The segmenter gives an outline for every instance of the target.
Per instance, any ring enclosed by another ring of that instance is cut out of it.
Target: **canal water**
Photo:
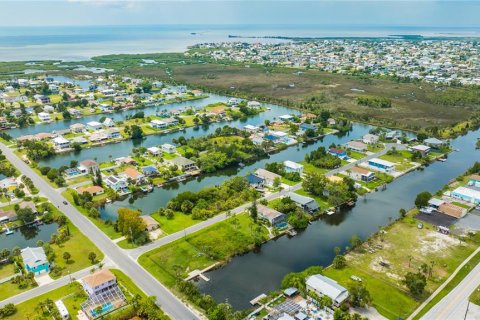
[[[54,223],[49,224],[45,224],[37,226],[24,226],[14,230],[13,229],[14,233],[10,235],[6,235],[5,233],[0,234],[0,250],[7,249],[11,250],[15,247],[25,248],[26,246],[35,247],[38,240],[41,240],[45,242],[50,240],[52,234],[56,232],[58,228],[58,224]]]
[[[219,171],[213,174],[200,176],[180,183],[176,183],[167,185],[162,188],[155,188],[153,192],[139,198],[132,204],[128,203],[128,198],[122,201],[117,201],[107,205],[99,211],[103,219],[116,220],[118,209],[124,207],[135,209],[141,209],[143,214],[150,214],[167,204],[167,202],[181,192],[188,191],[196,192],[206,187],[218,185],[224,181],[234,176],[246,176],[249,172],[253,172],[259,168],[264,168],[266,163],[273,162],[281,162],[288,160],[299,162],[304,160],[305,155],[322,145],[327,147],[333,143],[338,144],[342,144],[348,142],[349,140],[361,137],[369,131],[372,127],[360,124],[354,124],[351,131],[345,134],[329,135],[325,136],[324,138],[306,146],[301,145],[293,146],[254,163],[241,168],[232,168]]]
[[[446,162],[435,162],[422,171],[416,171],[401,177],[388,185],[387,190],[367,195],[366,200],[359,198],[355,207],[332,216],[328,216],[315,222],[304,231],[292,238],[284,237],[264,244],[258,252],[252,252],[235,258],[223,268],[208,273],[209,282],[200,281],[198,285],[202,291],[213,296],[217,302],[229,301],[236,309],[244,309],[250,307],[249,301],[260,294],[278,289],[283,278],[287,273],[301,271],[312,265],[328,266],[334,258],[334,250],[336,246],[343,248],[349,245],[349,241],[354,233],[364,239],[379,230],[379,226],[388,225],[390,217],[394,219],[398,217],[400,208],[410,209],[413,205],[414,199],[419,192],[426,191],[435,192],[440,189],[452,179],[463,173],[476,161],[480,161],[480,151],[475,150],[475,142],[480,135],[480,131],[475,131],[452,141],[452,146],[460,151],[451,153]]]

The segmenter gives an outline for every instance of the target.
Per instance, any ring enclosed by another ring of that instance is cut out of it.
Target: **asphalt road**
[[[184,304],[166,288],[144,269],[122,249],[114,243],[86,217],[84,216],[70,204],[64,205],[63,201],[68,203],[66,199],[38,175],[26,164],[14,154],[12,150],[0,143],[0,149],[9,161],[20,170],[21,173],[29,177],[41,193],[45,196],[65,214],[70,220],[75,225],[99,248],[112,263],[124,272],[143,291],[148,295],[156,297],[158,305],[170,316],[174,319],[178,319],[187,320],[200,318],[193,311]]]

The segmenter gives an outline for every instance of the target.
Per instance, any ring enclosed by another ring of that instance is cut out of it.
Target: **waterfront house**
[[[291,121],[295,118],[291,115],[287,114],[288,115],[283,115],[278,117],[281,121],[286,122]]]
[[[99,171],[99,165],[96,161],[89,159],[88,159],[80,162],[78,169],[83,173],[91,173],[89,174],[95,173]]]
[[[102,124],[96,121],[91,121],[87,123],[87,129],[94,131],[98,131],[98,130],[102,129]]]
[[[373,158],[369,160],[368,161],[368,165],[374,169],[384,172],[390,172],[394,170],[395,166],[395,164],[391,162],[377,158]]]
[[[39,104],[43,104],[50,103],[50,98],[47,96],[39,94],[35,94],[34,97],[35,101]]]
[[[364,168],[358,167],[356,166],[351,169],[350,169],[348,173],[351,178],[358,181],[369,182],[370,182],[375,179],[375,173]]]
[[[159,173],[158,169],[154,166],[153,165],[149,165],[142,168],[142,174],[147,177],[154,176],[158,175]]]
[[[32,248],[28,247],[21,250],[21,256],[23,260],[24,265],[27,272],[31,272],[37,275],[44,273],[49,273],[49,263],[46,256],[43,247],[36,247]]]
[[[70,147],[70,141],[67,139],[61,136],[59,136],[55,138],[54,137],[53,141],[55,148],[60,149],[66,149]]]
[[[81,279],[81,283],[83,288],[88,295],[91,296],[101,295],[104,291],[105,293],[114,287],[117,287],[117,283],[116,278],[110,270],[106,269],[101,269]]]
[[[248,124],[244,126],[244,130],[251,133],[258,132],[261,130],[259,127]]]
[[[258,213],[258,217],[261,219],[269,222],[271,226],[277,226],[278,224],[285,223],[286,219],[286,215],[274,209],[268,207],[264,205],[258,204],[257,207]]]
[[[0,128],[7,128],[8,126],[9,125],[7,120],[6,117],[0,117]]]
[[[45,122],[47,122],[51,120],[50,114],[45,112],[40,112],[39,114],[38,112],[38,117],[40,121]]]
[[[340,285],[335,281],[325,276],[318,274],[310,276],[306,279],[306,286],[307,292],[314,292],[318,297],[324,296],[328,296],[332,300],[334,305],[337,306],[341,305],[347,299],[349,294],[346,288]]]
[[[417,146],[412,146],[411,149],[412,152],[416,152],[420,153],[421,156],[424,157],[430,152],[431,148],[429,146],[423,145],[415,145]]]
[[[162,120],[164,121],[162,122],[165,122],[167,126],[174,126],[179,124],[179,123],[178,119],[174,118],[167,118]]]
[[[127,156],[128,157],[121,157],[117,158],[114,160],[115,164],[120,165],[124,164],[129,165],[137,165],[137,162],[133,159],[132,158]]]
[[[153,218],[149,215],[143,215],[139,217],[143,220],[143,221],[145,224],[145,231],[149,231],[147,232],[153,231],[159,228],[159,223]]]
[[[102,113],[108,113],[112,112],[112,106],[108,104],[101,104],[99,107]]]
[[[245,177],[250,185],[255,188],[263,188],[265,183],[265,180],[262,178],[254,174],[250,174]]]
[[[480,204],[480,188],[470,187],[459,187],[457,188],[451,192],[451,196],[454,198],[462,200],[466,202],[468,202],[476,204]]]
[[[15,210],[4,210],[0,209],[0,223],[2,223],[14,221],[18,218],[16,213]]]
[[[112,189],[117,192],[123,193],[128,192],[128,188],[126,179],[118,177],[117,177],[113,175],[112,176],[108,176],[105,180],[106,185]]]
[[[299,129],[303,131],[304,132],[306,132],[308,130],[312,130],[316,132],[317,128],[315,125],[307,123],[302,123],[299,127]]]
[[[480,175],[476,174],[474,174],[469,177],[468,185],[480,188]]]
[[[115,126],[115,123],[113,119],[111,118],[107,118],[102,122],[103,126],[107,128],[111,128]]]
[[[261,103],[257,101],[248,101],[247,103],[247,107],[252,108],[259,108],[261,107]]]
[[[347,157],[347,154],[345,150],[337,148],[330,148],[328,152],[329,152],[329,154],[336,156],[342,159]]]
[[[73,117],[77,117],[81,116],[81,112],[78,110],[74,108],[69,108],[68,110],[69,114]]]
[[[55,109],[54,108],[53,106],[49,105],[45,105],[43,108],[43,112],[49,113],[53,113]]]
[[[180,156],[170,160],[171,165],[175,165],[179,168],[184,172],[197,169],[196,163],[193,161],[184,157]]]
[[[122,174],[120,176],[124,177],[125,179],[130,180],[135,184],[139,184],[143,182],[145,178],[145,176],[134,168],[126,168]]]
[[[288,197],[304,210],[310,213],[316,212],[320,208],[317,202],[312,198],[305,196],[303,196],[293,192],[289,192],[287,196]]]
[[[287,173],[291,173],[291,172],[295,173],[303,174],[304,166],[301,164],[288,160],[287,160],[283,162],[284,168]]]
[[[89,136],[89,140],[94,143],[96,142],[100,142],[108,139],[108,135],[106,132],[102,131],[98,131],[98,132],[91,133]]]
[[[366,150],[367,149],[367,145],[364,143],[360,141],[357,141],[353,140],[348,142],[347,141],[346,148],[349,149],[359,152],[362,152]]]
[[[262,178],[267,186],[273,186],[275,180],[277,179],[281,180],[281,176],[277,174],[261,168],[260,168],[255,171],[255,175],[258,177]]]
[[[160,155],[161,153],[161,149],[157,147],[153,146],[155,147],[151,147],[147,148],[147,150],[151,155],[156,156]]]
[[[467,209],[456,205],[451,203],[444,202],[438,207],[438,211],[444,214],[451,216],[455,218],[460,218],[466,215],[467,211]]]
[[[163,152],[171,154],[176,153],[176,147],[170,144],[169,144],[166,143],[161,145],[161,148]]]
[[[330,126],[332,126],[336,125],[336,120],[332,118],[328,118],[327,120],[327,124]]]
[[[162,129],[167,127],[167,123],[163,121],[155,119],[150,121],[150,126],[155,129]]]
[[[367,134],[362,137],[362,141],[366,144],[375,144],[379,142],[379,136],[372,134]]]
[[[55,135],[52,133],[44,132],[40,132],[35,135],[35,139],[38,140],[46,140],[51,139],[62,134],[58,133],[57,135]]]
[[[433,209],[438,210],[441,205],[445,203],[446,202],[442,200],[437,198],[431,198],[428,202],[428,206]]]
[[[433,148],[438,148],[446,144],[445,141],[440,140],[436,138],[428,138],[423,141],[424,144]]]
[[[104,193],[104,189],[102,187],[93,185],[91,186],[83,187],[79,187],[75,190],[80,194],[82,194],[86,192],[92,195],[93,196],[100,195]]]
[[[82,133],[85,129],[85,125],[80,123],[76,123],[71,125],[70,126],[70,132],[75,134],[76,133]]]
[[[107,138],[110,139],[117,139],[121,137],[120,129],[115,127],[111,127],[111,128],[106,129]]]
[[[385,139],[390,140],[391,140],[397,137],[400,134],[397,131],[393,130],[388,132],[385,134]]]

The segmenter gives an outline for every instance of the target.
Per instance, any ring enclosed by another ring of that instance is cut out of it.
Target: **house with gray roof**
[[[347,299],[349,294],[347,289],[340,285],[335,281],[329,278],[319,274],[311,276],[307,278],[306,283],[307,292],[311,291],[320,296],[327,296],[332,299],[334,305],[338,306]]]
[[[320,208],[318,204],[315,200],[315,199],[305,196],[303,196],[293,192],[291,192],[286,195],[300,207],[304,210],[311,213],[316,211]]]
[[[185,172],[190,170],[194,170],[197,169],[196,163],[193,161],[187,158],[180,156],[179,156],[169,161],[173,164],[171,165],[177,165],[181,170]]]
[[[34,273],[36,275],[43,273],[49,273],[49,263],[45,253],[42,247],[36,247],[32,248],[28,247],[21,250],[21,254],[26,271]]]

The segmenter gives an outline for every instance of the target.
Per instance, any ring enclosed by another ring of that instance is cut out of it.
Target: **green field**
[[[218,262],[222,262],[230,257],[250,250],[253,246],[255,237],[252,233],[252,229],[253,223],[247,215],[241,214],[218,223],[193,234],[162,247],[151,251],[139,257],[139,263],[144,267],[155,277],[164,284],[171,288],[174,286],[177,278],[185,278],[189,272],[198,269],[203,269]],[[261,232],[256,236],[266,240],[267,230],[261,226]]]
[[[180,212],[175,212],[173,219],[168,219],[164,216],[162,216],[157,213],[151,215],[155,220],[159,222],[160,226],[160,229],[164,232],[168,234],[174,233],[184,229],[202,221],[200,220],[196,220],[192,219],[191,215],[187,215]]]

